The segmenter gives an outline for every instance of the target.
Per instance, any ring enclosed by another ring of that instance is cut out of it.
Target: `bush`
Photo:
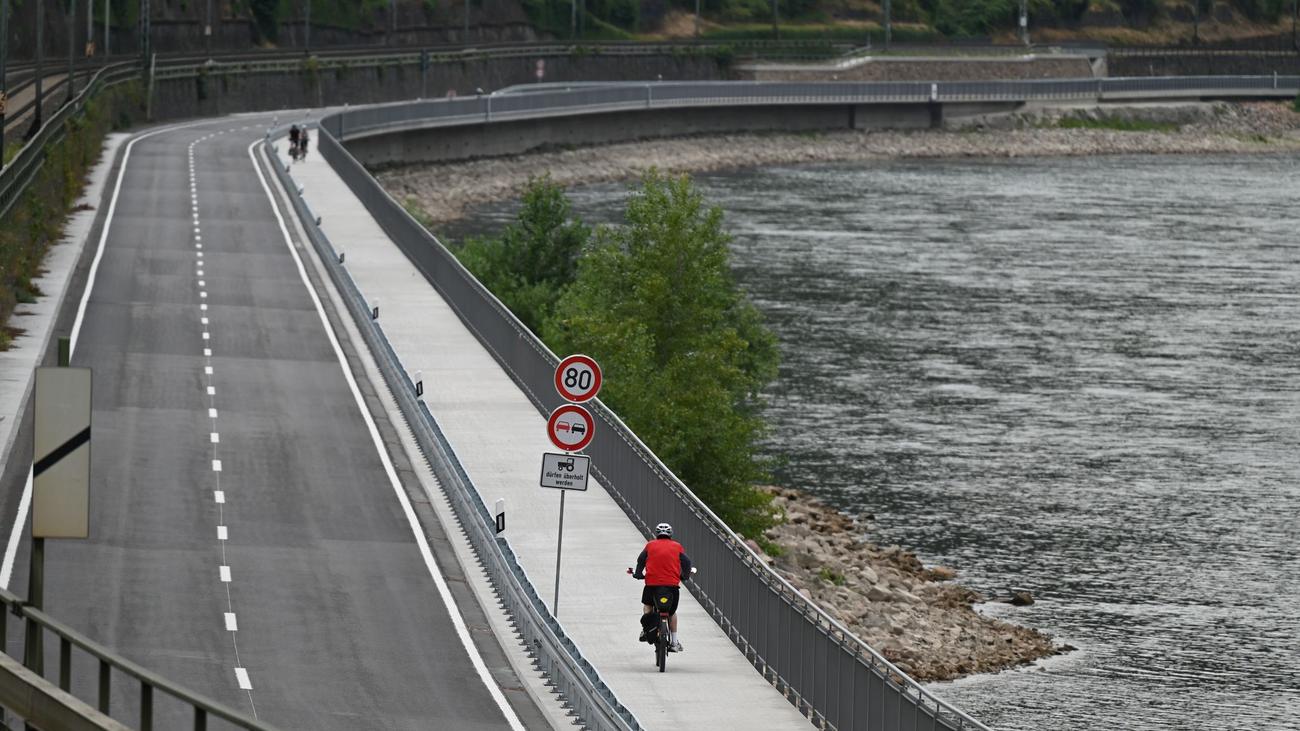
[[[583,352],[599,360],[607,376],[602,397],[686,484],[734,529],[747,535],[759,535],[772,524],[769,495],[753,487],[768,477],[766,465],[758,456],[757,444],[766,429],[759,414],[761,389],[775,377],[778,356],[774,338],[733,280],[729,265],[729,237],[722,229],[722,210],[706,205],[687,177],[670,179],[651,172],[627,204],[623,226],[598,229],[593,247],[579,260],[576,280],[557,301],[553,315],[544,326],[547,342],[557,352]]]
[[[30,296],[37,291],[31,280],[38,272],[49,246],[59,238],[67,215],[82,189],[86,173],[99,157],[104,137],[109,130],[129,124],[133,114],[141,109],[142,94],[138,84],[133,82],[103,91],[86,105],[83,117],[70,119],[64,138],[46,149],[44,162],[32,181],[12,208],[0,222],[0,323],[7,323],[17,302]],[[0,349],[7,346],[7,331],[0,328]]]
[[[532,179],[523,199],[523,207],[516,219],[499,238],[477,238],[468,240],[457,253],[458,259],[533,332],[540,333],[542,324],[550,315],[558,298],[575,279],[578,257],[592,233],[581,221],[571,219],[571,206],[561,187],[546,178]]]

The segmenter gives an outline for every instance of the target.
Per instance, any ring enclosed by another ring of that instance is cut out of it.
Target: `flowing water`
[[[1044,630],[1081,649],[1031,668],[937,685],[935,691],[987,723],[1005,729],[1300,729],[1300,227],[1300,159],[1293,157],[1115,158],[903,161],[864,165],[779,167],[697,179],[707,198],[726,210],[737,276],[780,337],[784,365],[769,395],[770,452],[782,459],[778,482],[811,491],[851,514],[871,516],[871,539],[915,549],[926,562],[955,566],[966,584],[995,596],[1023,586],[1039,600],[1029,608],[987,605],[984,611]],[[572,191],[576,206],[589,220],[609,220],[619,212],[623,186],[593,186]],[[473,227],[493,228],[514,209],[506,204],[483,211]]]

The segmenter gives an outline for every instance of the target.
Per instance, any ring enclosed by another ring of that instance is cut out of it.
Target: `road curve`
[[[379,453],[373,430],[285,236],[248,150],[269,120],[248,118],[179,126],[140,137],[132,142],[75,345],[73,364],[94,368],[92,539],[47,543],[45,605],[51,614],[169,679],[286,729],[497,729],[522,726],[495,686],[484,682],[481,659],[476,666],[433,578],[434,560],[412,529],[410,507],[395,495],[392,468]],[[181,708],[168,708],[155,721],[156,729],[189,726]],[[15,566],[16,591],[25,591],[26,538]],[[118,685],[114,705],[131,707],[134,696]],[[76,685],[90,689],[94,673],[81,673]]]

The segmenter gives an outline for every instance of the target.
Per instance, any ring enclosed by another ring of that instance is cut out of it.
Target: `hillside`
[[[422,44],[524,40],[537,37],[570,38],[575,1],[579,36],[590,40],[687,38],[696,35],[695,0],[214,0],[214,48],[233,50],[254,46],[297,47],[301,42],[305,12],[310,1],[314,46],[379,43]],[[1034,42],[1101,41],[1117,45],[1182,45],[1191,43],[1262,42],[1275,46],[1291,45],[1294,0],[1029,0],[1029,31]],[[779,26],[773,24],[773,0],[701,0],[700,36],[716,40],[772,39],[838,40],[879,45],[883,40],[883,0],[774,0]],[[1015,42],[1020,0],[892,0],[893,40],[900,43],[970,39]],[[167,52],[203,46],[207,0],[151,0],[156,50]],[[110,6],[114,48],[120,53],[137,49],[135,34],[142,0],[100,0],[94,3],[97,27],[101,25],[106,4]],[[18,0],[11,5],[10,52],[17,58],[29,57],[34,36],[34,2]],[[46,12],[47,50],[56,55],[64,47],[64,4],[51,3]],[[77,3],[80,27],[87,3]],[[464,37],[467,9],[470,33]]]

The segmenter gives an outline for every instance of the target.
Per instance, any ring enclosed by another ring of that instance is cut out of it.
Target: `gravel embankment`
[[[1050,110],[955,125],[947,129],[916,131],[836,131],[814,134],[717,135],[668,139],[539,152],[512,157],[394,168],[380,172],[378,178],[398,199],[418,205],[435,226],[466,217],[475,206],[519,196],[531,178],[544,175],[565,186],[635,179],[651,168],[674,173],[708,172],[764,165],[875,160],[897,158],[1068,156],[1143,154],[1271,154],[1300,152],[1300,115],[1281,103],[1225,104],[1221,103],[1109,108],[1100,113],[1093,109]],[[1065,115],[1081,118],[1116,117],[1180,125],[1176,131],[1121,131],[1109,129],[1067,129],[1054,126]]]
[[[793,585],[857,635],[914,678],[925,681],[951,679],[975,673],[994,672],[1074,649],[1067,645],[1054,645],[1049,636],[1037,631],[990,618],[975,611],[974,604],[990,599],[953,582],[957,572],[944,566],[925,567],[915,555],[897,546],[879,547],[866,540],[870,532],[842,514],[796,490],[773,488],[775,506],[785,511],[787,520],[766,536],[783,550],[768,562]],[[1019,594],[1017,601],[1033,601],[1027,594]]]

